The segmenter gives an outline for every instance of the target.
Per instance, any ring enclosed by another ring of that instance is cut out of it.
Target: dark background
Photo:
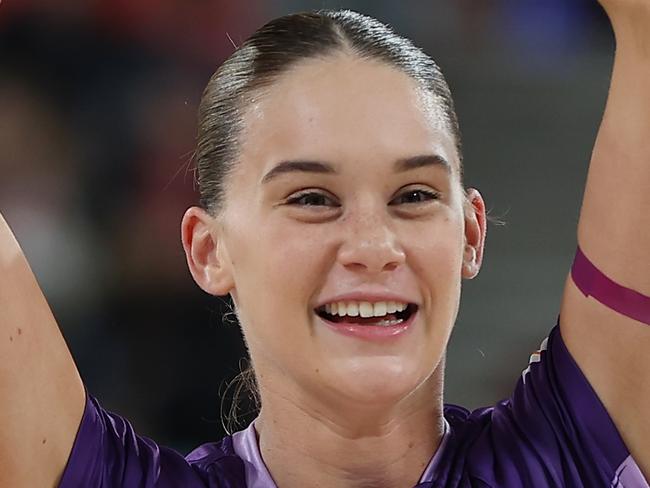
[[[473,407],[492,403],[509,394],[532,352],[556,322],[564,282],[576,247],[575,230],[591,149],[605,100],[613,55],[613,40],[607,21],[595,1],[566,0],[314,1],[119,0],[5,1],[0,7],[0,209],[18,236],[62,328],[88,388],[107,407],[130,418],[140,433],[183,451],[222,436],[220,405],[226,383],[238,373],[244,352],[237,325],[223,323],[224,301],[202,293],[190,278],[180,243],[179,226],[182,213],[197,200],[189,167],[193,146],[197,104],[207,79],[234,47],[269,19],[289,12],[326,7],[355,9],[383,20],[424,48],[441,64],[455,95],[465,146],[466,184],[480,189],[493,216],[507,222],[489,227],[485,261],[478,279],[464,283],[463,300],[449,352],[446,401]]]

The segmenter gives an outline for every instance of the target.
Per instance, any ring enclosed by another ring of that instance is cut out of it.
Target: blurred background
[[[220,408],[224,396],[227,411],[233,388],[225,392],[227,382],[239,372],[245,352],[237,326],[222,320],[225,303],[200,291],[188,273],[179,237],[179,222],[185,209],[198,201],[189,167],[194,142],[197,105],[208,78],[237,45],[267,20],[289,12],[322,8],[351,8],[381,19],[425,49],[443,67],[455,97],[464,139],[466,184],[480,189],[493,217],[506,221],[502,227],[490,224],[483,270],[475,280],[464,283],[461,307],[448,355],[446,401],[475,408],[508,396],[533,351],[556,323],[563,287],[576,247],[575,230],[591,149],[605,101],[613,54],[613,40],[607,21],[594,0],[450,0],[424,1],[192,0],[5,0],[0,7],[0,209],[17,235],[55,313],[88,388],[108,408],[128,417],[140,433],[183,451],[223,436]]]

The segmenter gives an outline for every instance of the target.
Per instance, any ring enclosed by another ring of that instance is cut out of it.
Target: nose
[[[405,262],[405,254],[394,232],[380,216],[364,214],[349,220],[346,225],[348,231],[345,240],[339,249],[338,260],[347,269],[358,272],[362,272],[372,275],[379,274],[384,271],[392,271]]]

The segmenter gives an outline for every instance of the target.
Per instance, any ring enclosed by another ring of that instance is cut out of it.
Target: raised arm
[[[25,258],[10,229],[0,213],[0,487],[56,487],[70,452],[84,408],[84,389],[71,355]]]
[[[578,228],[578,243],[587,258],[612,281],[641,295],[650,296],[650,0],[602,0],[612,23],[618,41],[610,90],[605,112],[592,155]],[[569,274],[561,307],[560,329],[570,351],[603,402],[629,449],[646,478],[650,480],[650,325],[612,310],[593,298],[583,296]]]

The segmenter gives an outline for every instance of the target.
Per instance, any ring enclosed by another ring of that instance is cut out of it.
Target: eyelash
[[[311,196],[316,196],[333,200],[322,192],[310,191],[306,191],[295,196],[287,200],[286,203],[290,205],[294,205],[306,207],[322,207],[326,205],[301,204],[299,203],[304,197]],[[399,198],[409,194],[418,193],[427,197],[428,197],[428,200],[422,200],[415,202],[408,202],[407,205],[414,205],[426,203],[426,201],[437,200],[440,198],[440,193],[422,189],[415,189],[404,192],[396,198]],[[341,207],[338,203],[335,207]]]

